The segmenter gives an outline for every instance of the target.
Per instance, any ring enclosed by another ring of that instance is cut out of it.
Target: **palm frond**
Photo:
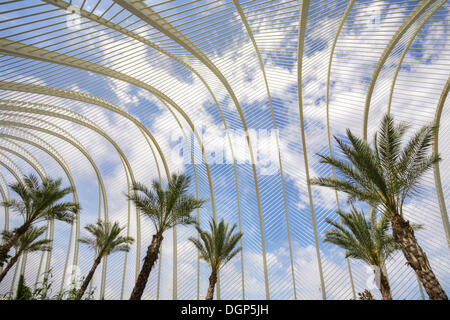
[[[346,193],[349,197],[348,198],[348,202],[360,201],[364,201],[368,202],[372,204],[377,204],[380,200],[376,195],[376,193],[372,190],[368,190],[361,188],[351,180],[349,181],[341,179],[328,177],[319,177],[311,179],[310,183],[315,185],[329,187],[334,189],[338,191]]]
[[[153,222],[156,232],[163,232],[177,225],[187,225],[195,223],[195,219],[189,215],[192,211],[201,207],[206,201],[200,200],[187,194],[190,180],[189,176],[173,174],[165,190],[157,180],[153,181],[151,189],[147,188],[143,183],[135,183],[132,189],[140,194],[127,195],[128,199],[133,201],[138,209]]]

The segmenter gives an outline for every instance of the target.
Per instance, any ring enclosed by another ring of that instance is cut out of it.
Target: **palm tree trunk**
[[[140,300],[143,293],[149,277],[151,271],[155,263],[158,258],[158,255],[160,251],[161,244],[163,239],[162,232],[159,232],[153,236],[152,242],[148,248],[142,267],[136,282],[130,297],[130,300]]]
[[[14,265],[17,261],[18,260],[21,253],[22,252],[18,252],[17,254],[12,257],[5,268],[0,275],[0,282],[2,281],[8,272]]]
[[[216,271],[212,271],[212,272],[209,278],[209,285],[207,293],[205,300],[213,300],[215,286],[217,281],[217,275]]]
[[[13,234],[10,239],[1,245],[0,246],[0,265],[6,260],[7,256],[7,255],[10,250],[16,243],[19,238],[28,230],[31,225],[31,223],[29,222],[25,222],[21,227],[17,228],[15,232]]]
[[[381,267],[380,270],[380,291],[384,300],[392,300],[392,296],[390,287],[388,279],[383,269]]]
[[[401,216],[397,214],[391,219],[394,239],[400,244],[403,253],[409,265],[413,268],[431,300],[449,300],[446,294],[432,270],[426,254],[418,244],[414,234],[414,231],[408,222]]]
[[[100,255],[94,260],[94,263],[85,279],[84,280],[82,285],[78,292],[77,296],[77,300],[80,300],[84,294],[96,270],[96,269],[100,263],[102,258],[102,255],[98,254]]]

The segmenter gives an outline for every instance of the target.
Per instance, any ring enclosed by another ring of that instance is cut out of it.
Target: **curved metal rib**
[[[442,187],[441,179],[440,175],[439,162],[437,162],[433,165],[436,191],[444,228],[447,240],[447,243],[450,249],[450,229],[449,220],[446,207],[445,200]],[[434,134],[432,151],[433,149],[433,154],[439,154],[438,146],[439,134],[439,129],[442,111],[449,93],[450,87],[450,77],[446,83],[444,87],[437,106],[434,119],[434,124],[436,127]]]

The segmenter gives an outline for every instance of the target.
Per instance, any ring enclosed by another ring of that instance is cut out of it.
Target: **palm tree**
[[[209,279],[209,286],[206,297],[206,300],[212,300],[219,270],[223,266],[233,258],[241,249],[241,247],[235,248],[242,236],[241,232],[233,233],[237,225],[233,225],[230,230],[229,227],[222,219],[218,225],[214,219],[209,223],[211,232],[204,231],[196,224],[196,228],[199,234],[201,240],[194,238],[188,238],[196,247],[200,253],[200,258],[206,261],[211,266],[211,273]]]
[[[346,250],[346,257],[348,257],[361,260],[374,267],[375,274],[380,276],[380,291],[384,300],[392,300],[390,287],[385,270],[385,262],[395,251],[401,248],[389,233],[389,220],[387,216],[382,214],[378,220],[376,210],[370,210],[369,219],[365,218],[364,212],[360,212],[353,206],[350,213],[337,212],[342,221],[342,225],[328,218],[326,222],[334,227],[326,233],[324,241],[334,244]]]
[[[10,238],[0,246],[0,264],[4,263],[8,257],[8,252],[16,243],[21,236],[34,224],[44,220],[55,219],[70,223],[72,222],[79,211],[79,205],[72,202],[57,202],[72,192],[71,187],[61,188],[62,180],[58,179],[44,178],[40,184],[38,179],[35,175],[31,174],[22,180],[24,181],[8,185],[12,190],[18,194],[20,198],[2,202],[1,205],[10,207],[18,213],[24,218],[24,223],[14,231]]]
[[[187,193],[190,180],[189,176],[173,174],[165,190],[157,180],[153,181],[151,190],[141,183],[133,183],[133,189],[136,193],[127,197],[134,202],[137,208],[147,217],[152,221],[156,232],[153,236],[152,241],[147,250],[142,267],[129,300],[140,300],[146,285],[149,276],[154,264],[158,258],[158,256],[163,239],[163,233],[168,230],[177,225],[187,225],[195,223],[195,219],[189,215],[194,210],[199,208],[206,202],[203,200],[199,200]]]
[[[336,159],[323,155],[319,155],[322,163],[329,164],[338,170],[339,177],[321,177],[310,181],[314,184],[334,188],[335,190],[344,192],[349,195],[348,201],[365,201],[388,217],[391,223],[393,236],[399,245],[409,265],[413,268],[431,299],[448,299],[437,278],[433,272],[427,257],[417,242],[412,225],[403,216],[402,208],[404,203],[412,196],[418,194],[421,177],[436,163],[440,160],[439,154],[428,155],[436,127],[430,126],[423,126],[402,148],[402,140],[408,128],[405,124],[395,125],[393,119],[389,114],[383,118],[379,132],[375,134],[372,147],[366,142],[356,137],[347,128],[347,137],[350,142],[349,145],[339,138],[334,137],[339,147],[349,162]]]
[[[121,251],[124,252],[128,252],[130,248],[130,244],[135,240],[131,237],[127,236],[125,237],[120,235],[125,228],[119,226],[118,222],[113,223],[99,219],[95,224],[90,224],[84,227],[93,237],[84,237],[79,239],[79,242],[89,245],[92,248],[96,250],[97,254],[92,267],[83,282],[82,285],[77,294],[77,299],[81,299],[87,288],[95,272],[103,257],[105,257],[112,253]]]
[[[0,282],[2,281],[8,272],[15,264],[18,260],[21,255],[27,252],[44,251],[51,251],[51,240],[47,239],[38,239],[46,230],[45,226],[37,228],[32,226],[19,238],[15,245],[15,254],[8,262],[5,268],[0,275]],[[8,241],[15,233],[11,231],[3,231],[2,235],[3,241]]]

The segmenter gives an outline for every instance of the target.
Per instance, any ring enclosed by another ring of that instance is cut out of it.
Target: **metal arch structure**
[[[420,202],[427,210],[415,210],[416,201],[406,208],[408,218],[427,225],[420,240],[445,291],[450,289],[450,276],[448,272],[450,235],[447,208],[450,177],[447,173],[449,153],[441,147],[448,144],[448,99],[450,67],[449,37],[450,5],[446,0],[419,1],[357,0],[218,1],[78,0],[24,0],[13,4],[9,1],[0,2],[0,81],[1,195],[4,200],[10,197],[7,185],[10,175],[3,175],[4,169],[18,180],[24,169],[5,154],[13,154],[43,176],[52,171],[44,154],[56,161],[76,191],[73,200],[89,207],[98,201],[98,217],[103,209],[105,219],[118,219],[126,224],[127,233],[138,239],[130,254],[135,257],[134,274],[130,273],[129,254],[108,257],[95,278],[100,289],[97,298],[126,299],[141,265],[141,246],[148,246],[152,229],[130,202],[123,199],[124,210],[116,209],[118,197],[131,190],[131,183],[152,177],[167,182],[171,172],[183,171],[194,178],[191,190],[197,197],[211,200],[207,207],[196,212],[197,219],[202,226],[210,219],[223,218],[237,225],[244,234],[241,254],[221,271],[216,299],[350,299],[364,289],[368,275],[360,265],[322,240],[327,229],[326,218],[337,219],[336,210],[346,207],[337,193],[325,193],[310,185],[310,176],[336,173],[318,162],[316,152],[339,157],[330,136],[344,134],[346,128],[361,132],[365,140],[376,126],[380,113],[388,112],[415,128],[432,121],[438,127],[433,142],[433,152],[442,152],[443,160],[424,181],[429,196]],[[157,269],[151,275],[144,297],[151,299],[200,299],[206,288],[208,270],[187,241],[193,230],[174,229],[171,246],[164,245]],[[420,285],[399,256],[387,268],[394,298],[405,299],[426,298]],[[74,265],[78,265],[78,240],[82,226],[93,217],[82,213],[70,232],[67,254],[57,263],[50,259],[57,251],[47,255],[44,271],[60,267],[64,277],[72,253]],[[94,170],[94,177],[85,170],[86,179],[99,190],[98,197],[84,194],[72,172],[86,158]],[[15,276],[0,285],[0,294],[14,289]],[[100,138],[98,147],[88,147],[91,132]],[[11,212],[5,211],[4,228],[11,229]],[[42,253],[35,279],[40,279],[44,258]],[[50,222],[47,238],[54,239],[54,225]],[[28,261],[24,258],[18,266],[24,273]],[[110,146],[115,155],[104,156]],[[277,169],[268,173],[265,163]],[[72,148],[79,149],[80,155],[71,154]],[[55,239],[56,247],[67,246]],[[172,133],[182,138],[173,142]]]

